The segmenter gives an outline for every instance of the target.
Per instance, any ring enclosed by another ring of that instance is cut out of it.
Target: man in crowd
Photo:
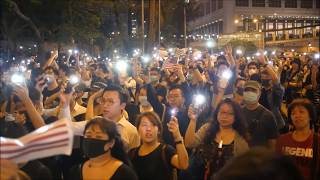
[[[243,110],[243,114],[248,124],[249,136],[250,140],[249,141],[249,145],[254,146],[267,146],[271,148],[275,148],[276,139],[278,136],[278,130],[275,118],[273,114],[258,102],[261,95],[261,85],[256,81],[249,80],[245,83],[244,88],[244,99],[245,107],[241,110]]]

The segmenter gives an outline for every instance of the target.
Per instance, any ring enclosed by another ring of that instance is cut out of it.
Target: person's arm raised
[[[24,86],[19,85],[15,85],[14,88],[13,92],[16,96],[20,97],[19,98],[25,106],[29,117],[30,117],[32,123],[35,129],[39,128],[45,125],[45,123],[41,115],[38,113],[31,100],[29,97],[28,91],[26,87]]]
[[[94,114],[94,102],[97,98],[102,96],[103,92],[103,89],[100,89],[100,90],[96,92],[92,95],[89,98],[87,105],[87,110],[86,114],[85,119],[88,120],[92,119],[95,115]]]
[[[168,130],[171,132],[176,143],[176,146],[177,154],[172,157],[171,160],[171,164],[177,168],[180,169],[187,169],[189,165],[189,161],[188,154],[183,142],[183,138],[180,133],[178,121],[176,117],[172,117],[172,118],[167,125],[168,126]]]
[[[188,116],[190,120],[185,136],[185,141],[186,147],[188,147],[190,148],[195,146],[196,142],[196,118],[197,120],[196,114],[194,109],[190,104],[188,111]]]
[[[231,67],[234,67],[236,65],[235,62],[234,58],[232,54],[232,46],[230,44],[226,46],[225,49],[226,57],[225,55],[226,59]]]
[[[44,65],[43,65],[42,69],[44,69],[52,64],[53,61],[57,58],[58,58],[58,52],[56,49],[51,55]]]

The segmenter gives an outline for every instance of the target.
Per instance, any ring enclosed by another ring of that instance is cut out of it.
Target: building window
[[[216,11],[216,0],[211,0],[211,11],[214,12]]]
[[[204,3],[201,3],[199,7],[199,12],[200,14],[201,12],[200,17],[205,15],[205,7]]]
[[[218,0],[218,9],[222,9],[223,7],[223,0]]]
[[[320,8],[320,1],[318,0],[316,0],[316,8]]]
[[[210,1],[208,0],[207,4],[206,2],[206,8],[205,6],[206,10],[206,15],[210,13]]]
[[[236,0],[236,6],[243,7],[248,7],[249,5],[249,0]]]
[[[305,1],[301,2],[301,8],[312,8],[313,6],[313,0],[303,0]]]
[[[269,0],[269,7],[281,7],[281,0]]]
[[[285,8],[297,8],[297,0],[285,0]]]
[[[218,24],[219,30],[218,29],[220,35],[221,34],[223,33],[223,21],[220,21],[218,22],[219,26]]]
[[[267,23],[267,30],[273,30],[274,29],[274,25],[272,21],[271,23]]]
[[[255,7],[265,7],[265,0],[252,0],[252,6]]]

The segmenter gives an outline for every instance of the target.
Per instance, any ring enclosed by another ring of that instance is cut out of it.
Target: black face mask
[[[270,87],[270,80],[268,79],[264,79],[260,81],[262,82],[261,83],[263,87]]]
[[[104,140],[89,138],[84,138],[83,141],[82,149],[85,155],[90,158],[94,158],[103,154],[109,151],[110,150],[105,151],[104,148],[105,144],[111,141],[109,140]]]
[[[242,96],[243,96],[244,90],[244,88],[238,87],[236,89],[236,93]]]

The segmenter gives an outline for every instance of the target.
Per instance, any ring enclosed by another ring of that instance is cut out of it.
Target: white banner
[[[73,133],[71,128],[70,123],[67,119],[62,119],[60,120],[40,128],[18,139],[0,137],[0,158],[12,160],[17,163],[26,162],[32,160],[63,154],[70,155],[72,151],[73,143]]]

